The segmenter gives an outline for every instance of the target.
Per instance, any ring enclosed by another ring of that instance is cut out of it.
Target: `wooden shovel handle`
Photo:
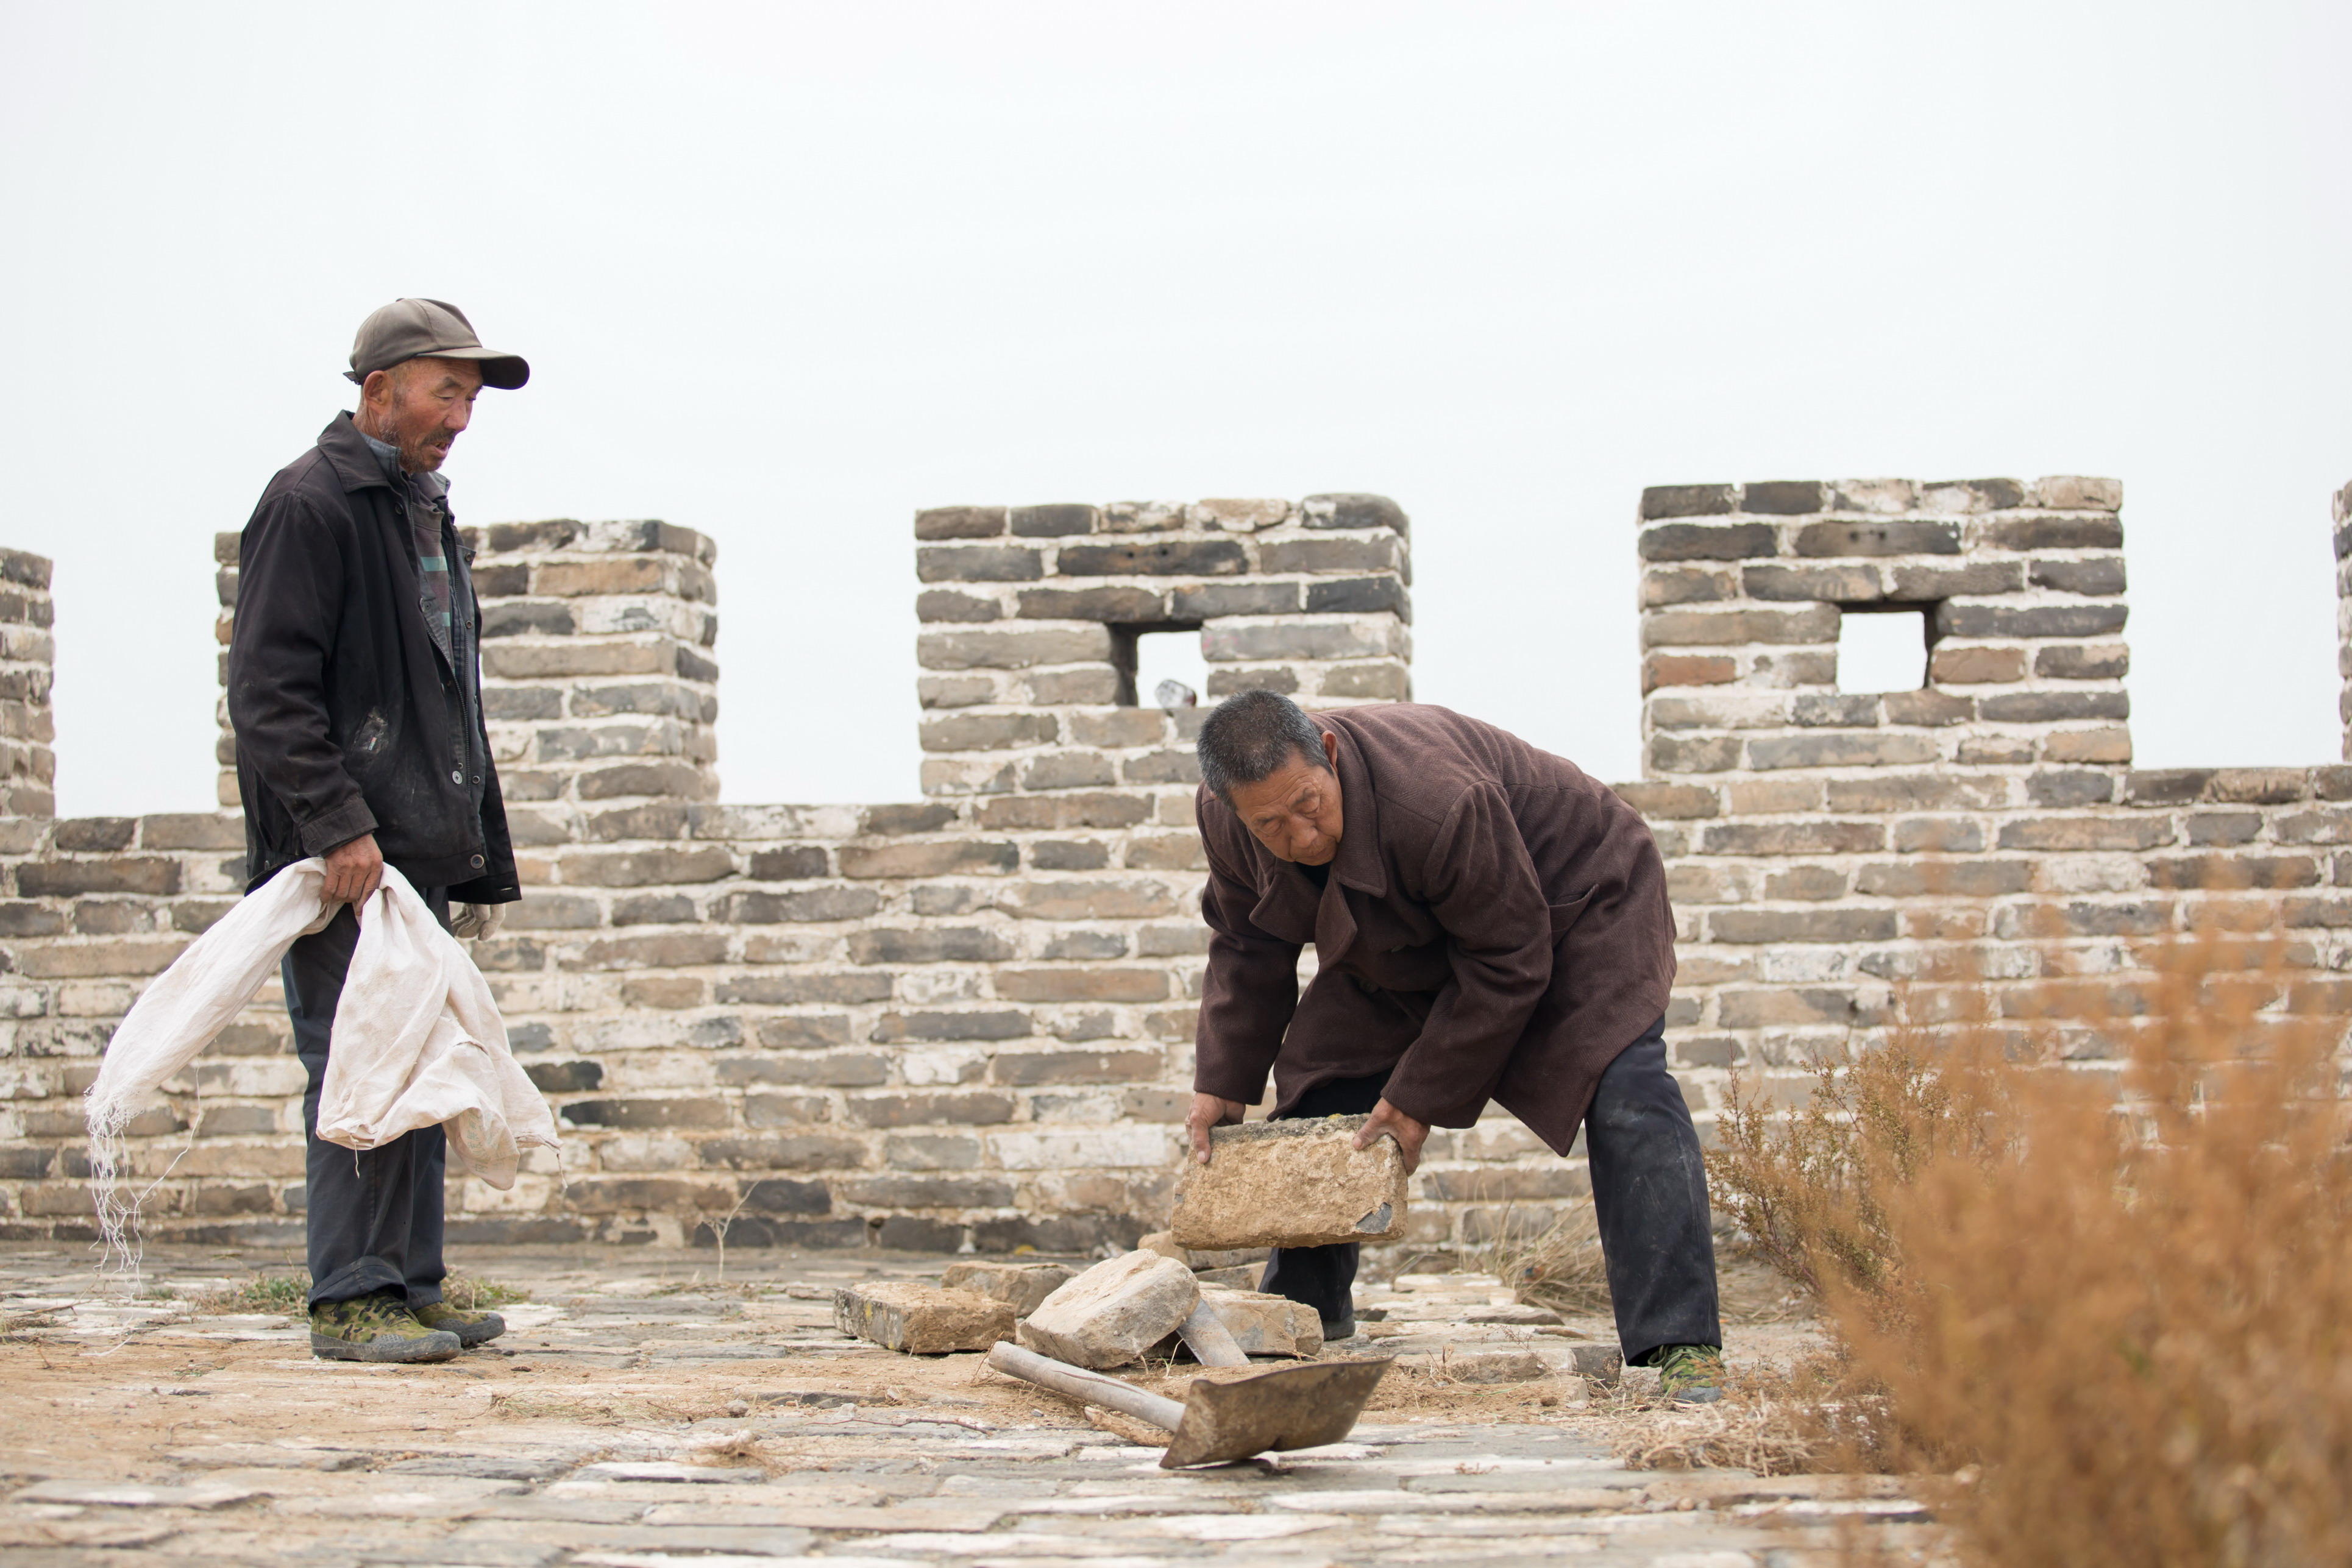
[[[1005,1342],[999,1342],[988,1352],[987,1362],[992,1368],[1087,1403],[1113,1408],[1172,1432],[1183,1418],[1184,1406],[1179,1402],[1157,1396],[1120,1380],[1065,1364]]]

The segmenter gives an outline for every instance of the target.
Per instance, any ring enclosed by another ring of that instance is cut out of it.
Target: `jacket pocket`
[[[1590,905],[1595,890],[1589,889],[1583,894],[1564,903],[1548,905],[1549,934],[1556,938],[1567,932],[1577,921]]]

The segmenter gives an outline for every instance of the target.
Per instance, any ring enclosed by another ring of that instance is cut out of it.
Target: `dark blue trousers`
[[[1703,1154],[1682,1091],[1666,1068],[1662,1019],[1617,1057],[1603,1072],[1583,1126],[1594,1204],[1618,1333],[1627,1363],[1641,1365],[1656,1351],[1673,1344],[1722,1344]],[[1330,1329],[1353,1322],[1352,1287],[1360,1249],[1352,1243],[1274,1250],[1259,1288],[1314,1306]],[[1328,1082],[1310,1089],[1286,1114],[1300,1117],[1369,1113],[1376,1106],[1388,1074]]]
[[[331,1025],[360,933],[357,919],[347,904],[322,931],[297,940],[282,962],[281,974],[297,1052],[308,1074],[304,1108],[307,1142],[306,1216],[311,1305],[384,1291],[404,1297],[413,1308],[442,1300],[446,1136],[439,1127],[421,1129],[370,1152],[356,1151],[320,1140],[317,1133],[319,1106],[331,1046]],[[419,889],[420,895],[446,926],[448,918],[446,889]]]

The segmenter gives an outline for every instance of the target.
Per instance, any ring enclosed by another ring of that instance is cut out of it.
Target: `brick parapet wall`
[[[527,524],[479,533],[487,694],[530,894],[499,939],[477,946],[524,1061],[565,1124],[567,1172],[537,1156],[511,1194],[453,1182],[454,1235],[478,1239],[732,1242],[1066,1249],[1124,1242],[1165,1214],[1204,951],[1188,745],[1200,711],[1137,706],[1129,652],[1141,632],[1201,627],[1216,695],[1264,681],[1320,706],[1408,693],[1405,519],[1377,497],[1157,506],[937,508],[918,519],[925,800],[872,807],[727,806],[710,798],[715,618],[708,540],[659,524]],[[1703,1122],[1712,1122],[1733,1067],[1793,1078],[1809,1061],[1882,1034],[1899,989],[1957,961],[2024,1013],[2061,977],[2124,1004],[2145,944],[2239,896],[2284,919],[2291,961],[2320,972],[2352,967],[2352,768],[2138,771],[2128,767],[2118,488],[2106,480],[1683,486],[1648,492],[1643,508],[1645,781],[1619,788],[1648,815],[1670,865],[1684,944],[1670,1046]],[[229,814],[0,824],[0,921],[12,1048],[0,1096],[0,1235],[82,1234],[78,1095],[131,997],[235,896],[242,830]],[[277,998],[267,994],[133,1133],[154,1234],[290,1243],[299,1236],[299,1073]],[[1476,1129],[1433,1137],[1412,1223],[1418,1245],[1473,1246],[1550,1215],[1584,1179],[1498,1113]],[[1838,694],[1835,665],[1843,616],[1918,609],[1928,683],[1916,692]]]
[[[2003,1018],[2044,1018],[2058,994],[2073,1015],[2133,1011],[2153,948],[2250,897],[2284,924],[2290,964],[2329,970],[2352,963],[2352,768],[2138,771],[2130,768],[2120,486],[2102,479],[1917,485],[1896,481],[1676,486],[1646,492],[1641,516],[1647,780],[1623,790],[1650,818],[1669,863],[1683,964],[1670,1036],[1695,1084],[1719,1104],[1730,1068],[1790,1072],[1880,1037],[1894,1019],[1898,990],[1960,980],[1990,988]],[[1912,609],[1926,620],[1925,685],[1887,694],[1838,691],[1838,643],[1845,616]],[[2067,1032],[2076,1056],[2101,1056],[2106,1045],[2087,1023]]]
[[[54,813],[54,728],[50,706],[54,658],[52,633],[51,563],[45,558],[21,551],[0,549],[0,816],[46,817]]]

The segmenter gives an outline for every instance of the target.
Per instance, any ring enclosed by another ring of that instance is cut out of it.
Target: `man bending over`
[[[1198,1159],[1209,1159],[1211,1126],[1240,1121],[1274,1075],[1276,1117],[1370,1113],[1357,1145],[1391,1135],[1412,1171],[1432,1126],[1470,1127],[1491,1099],[1566,1155],[1581,1124],[1615,1318],[1627,1364],[1658,1366],[1665,1391],[1683,1403],[1719,1397],[1721,1334],[1702,1154],[1685,1102],[1665,1066],[1664,1019],[1675,971],[1674,928],[1662,860],[1641,817],[1605,786],[1503,730],[1440,707],[1405,703],[1308,714],[1278,693],[1253,690],[1221,704],[1199,732],[1198,823],[1211,868],[1202,909],[1213,934],[1197,1035],[1195,1093],[1187,1126]],[[1261,1288],[1317,1308],[1329,1340],[1352,1335],[1355,1245],[1276,1249]],[[1302,998],[1295,977],[1300,949],[1315,943],[1318,972]]]

